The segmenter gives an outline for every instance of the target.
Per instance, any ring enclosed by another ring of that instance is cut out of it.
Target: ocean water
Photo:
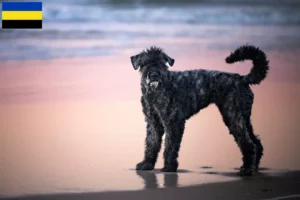
[[[231,1],[222,1],[222,3],[204,3],[188,2],[184,3],[168,1],[149,3],[142,1],[99,1],[65,0],[61,1],[45,0],[43,4],[43,30],[0,30],[0,60],[48,59],[70,57],[98,56],[117,55],[131,50],[131,52],[145,48],[150,45],[165,45],[161,41],[172,41],[173,45],[167,48],[171,51],[180,51],[190,44],[183,42],[180,38],[188,38],[192,41],[202,41],[201,45],[193,45],[193,49],[230,49],[247,42],[254,44],[266,49],[292,49],[300,47],[300,4],[275,3],[270,0],[261,5],[228,3]],[[149,43],[140,43],[146,39]]]

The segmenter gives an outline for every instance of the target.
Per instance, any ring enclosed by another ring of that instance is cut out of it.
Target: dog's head
[[[167,62],[169,66],[173,66],[175,61],[174,59],[170,57],[165,53],[164,54],[163,50],[157,47],[149,47],[151,48],[145,50],[138,54],[130,57],[133,68],[140,71],[142,75],[142,84],[148,89],[152,90],[152,91],[157,89],[161,87],[167,79],[168,69]]]

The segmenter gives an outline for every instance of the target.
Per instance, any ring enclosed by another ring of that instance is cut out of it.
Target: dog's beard
[[[151,92],[155,91],[158,87],[159,86],[159,82],[157,81],[150,81],[147,77],[146,82],[146,86],[147,84],[146,88],[148,88],[148,91]]]
[[[150,82],[149,87],[150,85],[150,88],[156,89],[158,87],[159,83],[158,81],[152,81],[154,82]]]
[[[150,82],[148,85],[148,92],[152,93],[153,92],[157,91],[158,85],[159,87],[159,82],[157,81],[152,81],[154,82]]]
[[[147,90],[147,93],[152,94],[152,93],[156,93],[157,90],[158,92],[158,88],[160,84],[158,81],[151,81],[153,82],[149,82],[146,86]]]

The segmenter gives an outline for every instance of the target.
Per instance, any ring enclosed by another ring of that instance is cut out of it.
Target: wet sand
[[[12,198],[10,199],[29,200],[53,200],[73,200],[90,199],[88,200],[100,199],[121,200],[119,199],[138,200],[142,199],[149,200],[157,199],[168,200],[174,200],[187,199],[191,200],[206,199],[235,199],[252,200],[256,199],[267,200],[292,199],[295,200],[300,198],[300,171],[288,171],[272,174],[263,172],[256,175],[254,177],[242,178],[238,180],[224,183],[210,183],[185,187],[178,187],[177,182],[179,172],[178,174],[170,173],[164,173],[164,188],[159,188],[159,187],[156,175],[157,172],[136,172],[143,180],[145,185],[144,189],[136,191],[123,191],[95,193],[78,193],[43,195],[39,195],[16,198]],[[236,177],[235,172],[220,172],[209,171],[201,173],[213,176],[223,176]]]

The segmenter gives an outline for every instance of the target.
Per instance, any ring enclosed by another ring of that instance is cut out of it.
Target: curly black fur
[[[167,55],[163,50],[157,47],[151,47],[138,54],[130,57],[134,69],[141,71],[141,84],[142,94],[141,101],[147,125],[146,147],[143,161],[137,164],[136,170],[152,170],[156,162],[158,154],[161,148],[162,138],[163,134],[166,134],[165,139],[164,166],[162,171],[169,172],[176,172],[178,167],[178,162],[177,160],[186,120],[197,113],[202,109],[213,103],[217,106],[223,118],[224,122],[233,136],[239,147],[243,156],[243,164],[238,175],[252,175],[258,168],[263,152],[263,147],[258,137],[254,135],[250,118],[253,101],[254,96],[250,88],[249,84],[259,84],[266,76],[269,68],[266,56],[260,49],[252,46],[245,45],[238,48],[226,58],[226,63],[232,63],[249,59],[253,61],[253,67],[248,75],[244,76],[237,74],[218,71],[205,70],[169,71],[166,62],[172,67],[175,60]]]

